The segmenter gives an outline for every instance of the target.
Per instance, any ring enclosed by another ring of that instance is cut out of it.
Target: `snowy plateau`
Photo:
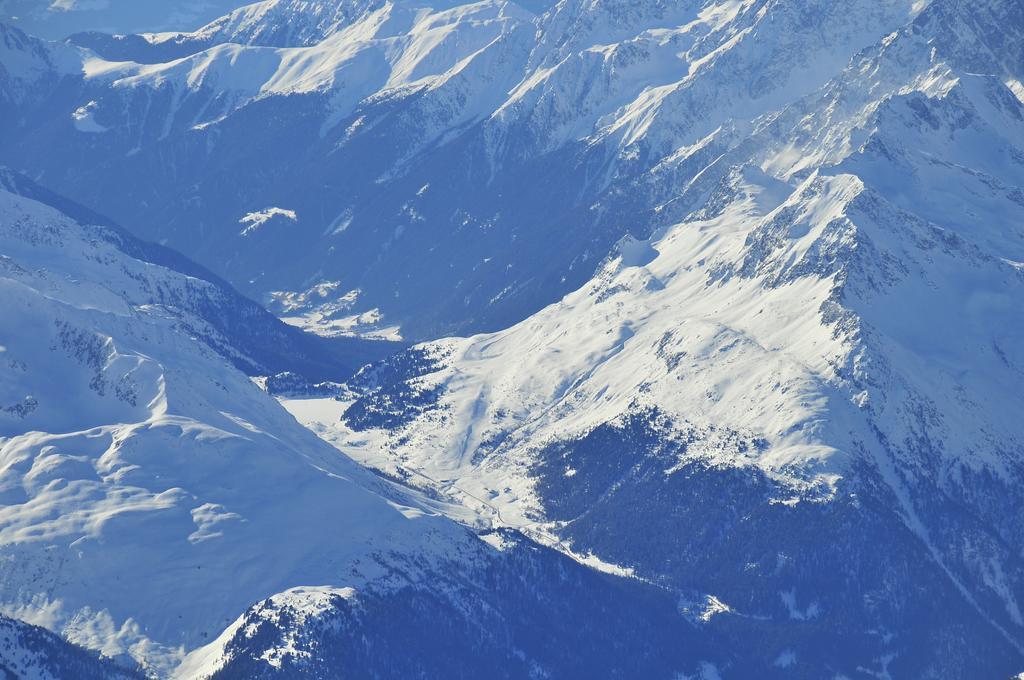
[[[1000,679],[1024,676],[1024,0],[261,0],[0,0],[0,676],[7,678],[657,678]]]

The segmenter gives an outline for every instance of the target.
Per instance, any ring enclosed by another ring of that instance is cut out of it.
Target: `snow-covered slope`
[[[667,164],[706,163],[743,139],[753,120],[815,90],[862,49],[905,24],[921,7],[910,0],[837,4],[815,0],[659,3],[593,2],[384,2],[275,0],[247,6],[190,34],[166,34],[111,40],[96,36],[79,39],[97,53],[82,53],[80,84],[38,104],[43,109],[2,146],[12,163],[80,201],[98,205],[124,223],[140,225],[143,236],[180,248],[254,296],[301,295],[322,285],[336,291],[326,305],[349,299],[345,317],[375,311],[413,339],[448,331],[503,328],[584,283],[613,244],[627,232],[646,238],[654,202],[633,187]],[[243,235],[238,220],[275,207],[296,217]],[[670,192],[678,185],[669,180],[657,189]],[[66,153],[39,154],[42,145]]]
[[[308,431],[203,339],[210,322],[190,304],[201,282],[176,269],[131,257],[104,227],[80,223],[49,205],[3,189],[0,193],[0,484],[0,610],[125,663],[139,662],[158,677],[321,677],[340,662],[353,676],[438,677],[454,669],[501,667],[508,678],[643,669],[650,677],[671,677],[713,663],[760,669],[766,660],[734,654],[712,633],[695,629],[677,607],[676,595],[636,581],[609,577],[510,532],[474,533],[445,515],[473,524],[474,514],[370,474]],[[85,658],[50,636],[2,621],[12,631],[0,654],[2,665],[38,678]],[[18,189],[25,180],[8,177],[6,187]],[[386,664],[378,654],[395,654]]]
[[[826,668],[852,675],[857,667],[897,677],[961,677],[1008,674],[1023,661],[1024,527],[1015,509],[1023,504],[1024,316],[1017,301],[1024,295],[1024,103],[1017,92],[1024,7],[1013,2],[962,3],[935,1],[907,25],[866,49],[837,77],[769,117],[692,176],[696,148],[682,149],[638,183],[656,196],[671,179],[675,186],[652,220],[661,227],[648,239],[622,238],[588,284],[504,332],[429,343],[362,372],[333,412],[322,402],[288,402],[299,417],[359,459],[445,492],[500,525],[510,525],[661,582],[713,594],[738,613],[769,620],[790,645],[794,669],[815,678]]]
[[[151,287],[187,291],[193,281],[177,273],[133,259],[51,208],[7,192],[3,196],[4,289],[2,452],[3,527],[2,596],[6,609],[111,655],[131,654],[165,669],[183,653],[214,637],[252,602],[293,585],[328,583],[360,557],[373,572],[371,553],[378,541],[415,546],[435,519],[415,520],[352,481],[366,477],[352,463],[321,446],[242,374],[193,338],[188,326],[203,328],[202,317],[182,325],[178,306],[140,301]],[[462,539],[447,533],[451,550]],[[329,528],[336,540],[324,540]]]

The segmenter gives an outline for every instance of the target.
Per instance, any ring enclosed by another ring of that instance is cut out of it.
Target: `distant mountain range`
[[[246,0],[0,0],[0,21],[11,24],[25,31],[46,39],[57,40],[82,31],[101,31],[111,34],[132,34],[144,31],[188,30],[246,4]]]

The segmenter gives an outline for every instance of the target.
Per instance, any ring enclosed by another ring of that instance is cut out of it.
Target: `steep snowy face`
[[[657,172],[659,194],[674,192],[679,184],[658,170],[688,160],[693,173],[747,137],[757,119],[818,88],[860,50],[908,22],[920,4],[899,0],[843,6],[817,0],[665,3],[575,2],[295,2],[281,0],[247,6],[194,32],[111,39],[93,35],[75,38],[98,55],[84,58],[79,89],[69,87],[3,148],[21,167],[45,174],[53,186],[84,202],[88,197],[125,223],[144,225],[144,235],[182,249],[253,295],[271,299],[302,296],[323,285],[335,291],[318,314],[344,303],[347,318],[370,312],[414,338],[450,331],[502,328],[583,284],[616,241],[628,232],[645,238],[657,201],[634,188]],[[291,212],[296,218],[257,232],[240,233],[239,219],[272,208]],[[36,151],[43,145],[70,150],[60,160]],[[72,159],[91,158],[88,173]]]
[[[401,17],[416,8],[428,13],[434,7],[443,9],[443,3],[392,3],[379,0],[337,0],[326,2],[306,2],[302,0],[269,0],[248,5],[218,19],[192,33],[157,35],[150,40],[154,45],[169,40],[185,42],[231,43],[272,47],[298,47],[315,45],[334,33],[346,30],[368,16],[376,16],[380,19],[391,15],[396,10],[396,17],[401,23]]]
[[[501,119],[524,116],[539,134],[554,135],[545,142],[558,146],[577,137],[611,138],[629,158],[647,154],[650,165],[679,148],[694,145],[728,120],[748,121],[815,89],[847,64],[850,57],[911,17],[914,5],[899,0],[842,7],[826,2],[643,3],[563,3],[554,14],[546,37],[552,44],[531,78],[524,80],[498,114]]]
[[[330,92],[333,121],[344,119],[359,102],[372,95],[387,96],[389,92],[428,86],[459,72],[465,61],[526,21],[526,11],[511,11],[506,3],[484,2],[444,11],[415,6],[386,4],[358,11],[347,5],[339,5],[325,27],[321,25],[320,16],[301,3],[302,11],[277,3],[249,7],[226,19],[221,34],[211,26],[194,35],[213,45],[182,59],[160,64],[110,63],[98,60],[86,62],[85,71],[91,78],[110,82],[113,87],[146,93],[169,88],[180,109],[189,109],[191,100],[217,100],[221,106],[210,110],[208,102],[202,119],[192,121],[194,127],[203,127],[260,97]],[[289,35],[276,40],[257,31],[300,30],[305,24],[314,36]],[[172,124],[180,124],[177,111],[168,111]]]
[[[1024,503],[1024,435],[1018,415],[1024,410],[1024,314],[1017,303],[1024,291],[1024,103],[1018,93],[1023,5],[936,2],[853,60],[839,75],[784,108],[756,120],[749,131],[716,131],[733,139],[709,158],[697,147],[680,148],[632,185],[657,204],[650,238],[621,238],[589,283],[506,331],[426,344],[364,371],[352,382],[355,400],[334,410],[340,425],[294,401],[288,406],[337,445],[370,464],[395,472],[408,470],[486,516],[674,586],[713,594],[737,616],[769,618],[804,671],[868,669],[902,675],[968,675],[982,667],[1004,675],[1020,664],[1024,644],[1022,526],[1012,509]],[[934,652],[938,640],[958,639],[949,655]]]

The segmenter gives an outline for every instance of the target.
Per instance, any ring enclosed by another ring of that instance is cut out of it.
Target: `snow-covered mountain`
[[[119,39],[82,37],[75,74],[34,86],[35,100],[18,108],[24,124],[10,129],[0,146],[10,163],[72,198],[102,208],[122,223],[139,225],[140,235],[178,248],[258,298],[302,294],[318,286],[331,287],[329,315],[342,319],[373,312],[411,338],[436,337],[440,332],[503,328],[585,283],[612,245],[627,232],[646,238],[658,202],[650,196],[652,176],[664,181],[654,188],[671,194],[679,183],[657,171],[684,162],[693,173],[744,138],[754,120],[820,87],[856,53],[909,21],[921,3],[905,0],[840,5],[824,0],[759,0],[755,2],[541,2],[303,1],[276,0],[247,6],[190,34],[155,34]],[[251,230],[246,217],[267,213],[279,216]],[[68,45],[31,47],[68,53]]]
[[[77,35],[57,44],[0,24],[0,158],[35,181],[130,226],[134,235],[181,250],[217,275],[82,215],[25,179],[8,179],[0,211],[5,262],[2,499],[0,600],[5,610],[112,656],[130,656],[163,673],[216,677],[379,676],[1004,678],[1024,670],[1024,390],[1024,3],[1019,0],[558,0],[268,0],[234,10],[193,31]],[[288,329],[223,284],[219,276],[321,339]],[[412,348],[359,344],[352,336],[428,340]],[[319,438],[302,428],[243,373],[271,376],[261,384]]]
[[[2,216],[4,268],[2,459],[3,519],[2,597],[6,611],[67,634],[72,641],[99,649],[110,656],[131,654],[159,668],[170,668],[187,651],[213,638],[253,602],[290,586],[320,584],[359,557],[367,560],[374,541],[392,532],[425,535],[401,511],[349,479],[365,477],[356,466],[320,447],[243,374],[198,340],[210,323],[174,300],[196,301],[195,281],[184,274],[132,258],[104,237],[38,202],[4,192]],[[327,517],[339,540],[324,541],[326,522],[315,517]],[[281,543],[282,551],[268,553],[268,542]]]
[[[505,331],[423,345],[363,371],[352,383],[355,394],[339,403],[289,402],[295,414],[356,458],[455,497],[498,524],[517,526],[541,540],[620,565],[651,581],[712,594],[734,615],[768,621],[786,639],[793,670],[804,675],[875,673],[897,677],[1001,677],[1021,665],[1024,525],[1017,510],[1023,506],[1024,316],[1017,301],[1024,295],[1024,108],[1019,87],[1024,6],[1017,3],[933,2],[906,25],[867,48],[829,82],[743,130],[721,128],[663,161],[642,183],[659,201],[650,238],[624,237],[585,286]],[[662,101],[642,142],[650,144],[658,117],[676,115]]]
[[[762,660],[732,653],[719,634],[690,625],[674,593],[629,579],[603,574],[508,530],[472,531],[475,515],[371,474],[302,427],[212,344],[213,325],[193,303],[201,298],[203,282],[171,266],[137,259],[106,226],[79,222],[51,206],[6,189],[0,192],[0,339],[0,611],[131,666],[137,662],[158,677],[322,677],[340,661],[352,676],[470,676],[499,667],[498,677],[640,672],[663,677],[725,665],[752,669],[771,667]],[[4,617],[0,664],[19,677],[67,677],[76,663],[93,675],[117,677],[117,670],[41,631]],[[8,174],[8,189],[33,185]]]

